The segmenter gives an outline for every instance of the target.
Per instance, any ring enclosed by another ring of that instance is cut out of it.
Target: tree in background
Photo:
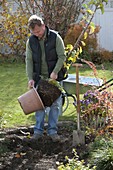
[[[51,29],[55,29],[56,30],[61,34],[62,38],[64,38],[70,24],[76,22],[78,19],[82,5],[85,1],[86,0],[81,0],[81,2],[78,0],[39,0],[41,1],[35,0],[16,0],[12,1],[2,0],[0,4],[1,9],[0,13],[1,17],[0,30],[0,53],[2,57],[4,55],[2,54],[7,54],[7,57],[12,56],[17,58],[17,56],[24,56],[25,54],[25,43],[29,35],[29,31],[27,27],[27,21],[30,16],[30,15],[35,14],[42,16],[45,21],[45,22]]]
[[[29,15],[36,14],[37,14],[43,17],[45,23],[51,28],[58,31],[62,36],[64,39],[65,34],[67,31],[68,27],[71,23],[75,23],[78,19],[82,8],[82,4],[87,0],[59,0],[61,1],[57,0],[23,0],[23,4],[21,0],[14,0],[15,3],[17,3],[21,10],[25,13],[25,10]]]
[[[77,22],[81,12],[82,4],[86,1],[84,0],[59,0],[41,0],[42,4],[40,8],[40,12],[42,12],[42,15],[44,19],[46,24],[51,28],[58,31],[61,35],[63,39],[64,38],[70,24]],[[37,0],[34,0],[35,4],[37,4],[36,1]]]
[[[0,25],[0,57],[5,58],[3,59],[11,58],[11,56],[16,60],[24,57],[25,55],[25,47],[26,41],[30,35],[29,32],[27,25],[28,18],[33,14],[36,14],[41,16],[44,20],[47,25],[52,29],[57,30],[65,41],[65,45],[69,43],[73,44],[76,40],[84,26],[83,24],[82,26],[80,21],[85,12],[83,8],[83,3],[87,3],[86,0],[54,0],[13,0],[13,2],[10,0],[9,1],[5,0],[0,0],[0,9],[1,7],[0,14],[1,18]],[[85,57],[86,58],[88,54],[90,49],[92,50],[92,49],[97,47],[97,40],[95,35],[97,35],[95,33],[98,33],[98,29],[93,35],[92,33],[91,36],[87,38],[85,47],[83,47],[88,53],[83,54]],[[90,0],[92,1],[87,1],[89,3],[95,5],[93,4],[99,3],[101,4],[99,8],[103,11],[103,2],[107,2],[107,0]],[[66,42],[67,40],[65,39],[70,39],[74,42]],[[75,35],[70,36],[71,33]],[[95,39],[95,41],[92,40]]]

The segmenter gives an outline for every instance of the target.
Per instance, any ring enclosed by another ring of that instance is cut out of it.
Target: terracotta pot
[[[39,110],[43,110],[44,108],[43,102],[42,101],[36,89],[34,88],[33,88],[27,92],[19,97],[18,98],[18,102],[19,102],[21,107],[23,110],[23,111],[26,115],[34,112]]]

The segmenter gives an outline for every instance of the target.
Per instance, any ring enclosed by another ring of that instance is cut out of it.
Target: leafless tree
[[[58,31],[62,36],[64,38],[66,32],[70,24],[75,22],[77,21],[80,14],[81,8],[82,8],[82,4],[85,3],[85,0],[22,0],[14,0],[14,2],[18,4],[18,5],[22,11],[29,15],[36,14],[42,16],[46,24],[52,29],[54,29]]]

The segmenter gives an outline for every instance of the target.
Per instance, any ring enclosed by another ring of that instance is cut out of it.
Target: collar
[[[45,30],[43,38],[39,39],[39,41],[44,40],[44,41],[47,40],[48,37],[50,33],[49,29],[46,25],[45,27]]]

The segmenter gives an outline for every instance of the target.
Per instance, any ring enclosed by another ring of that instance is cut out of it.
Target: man
[[[40,79],[45,79],[50,78],[54,80],[61,81],[64,79],[63,66],[63,64],[66,58],[65,54],[64,45],[63,41],[61,37],[56,31],[52,30],[51,30],[46,26],[45,25],[42,19],[36,15],[32,15],[29,19],[28,22],[28,26],[30,30],[32,35],[31,35],[26,44],[26,70],[28,78],[28,87],[31,88],[34,86],[37,86]],[[49,135],[53,142],[55,142],[60,141],[60,137],[57,133],[57,125],[58,119],[60,112],[61,100],[61,96],[51,105],[48,117],[48,125],[47,134]],[[46,110],[41,110],[36,112],[35,117],[36,115],[36,124],[34,128],[34,134],[31,140],[37,140],[42,137],[44,128],[44,119],[46,114]]]

